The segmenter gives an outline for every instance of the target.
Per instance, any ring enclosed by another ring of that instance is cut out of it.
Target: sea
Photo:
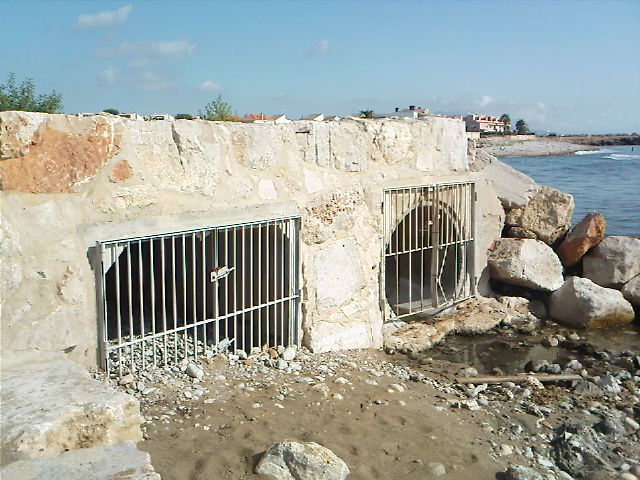
[[[539,184],[555,188],[563,192],[573,195],[575,203],[575,208],[572,221],[574,225],[592,211],[596,211],[602,214],[606,221],[606,235],[619,235],[640,237],[640,145],[600,147],[592,151],[580,151],[573,155],[563,156],[501,157],[499,159],[527,175]]]

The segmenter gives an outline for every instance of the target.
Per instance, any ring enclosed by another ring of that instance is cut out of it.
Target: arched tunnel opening
[[[472,189],[469,184],[436,186],[387,191],[385,214],[386,241],[384,255],[384,288],[381,292],[390,311],[385,307],[385,319],[410,316],[419,313],[432,315],[447,305],[470,296],[472,291],[472,216],[471,197]]]

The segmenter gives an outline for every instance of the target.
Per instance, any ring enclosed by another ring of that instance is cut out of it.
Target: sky
[[[197,113],[220,95],[240,117],[250,113],[280,114],[293,119],[315,113],[344,116],[367,110],[384,113],[414,105],[442,114],[510,115],[512,123],[523,118],[531,129],[565,134],[640,133],[640,0],[542,0],[451,0],[387,1],[347,0],[159,1],[155,0],[65,1],[0,0],[0,85],[12,71],[18,80],[33,78],[38,93],[62,92],[65,113],[96,112],[109,108],[146,115],[157,113]]]

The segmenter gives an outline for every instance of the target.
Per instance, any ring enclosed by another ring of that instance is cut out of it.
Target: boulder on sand
[[[257,474],[271,475],[278,480],[314,480],[318,479],[329,480],[344,480],[350,472],[346,464],[330,450],[314,442],[301,443],[290,441],[285,441],[274,444],[267,450],[255,469]]]
[[[574,205],[573,197],[556,189],[548,187],[541,187],[526,206],[512,209],[507,212],[505,223],[507,227],[521,227],[536,234],[538,239],[548,244],[552,244],[570,228]]]
[[[557,249],[557,253],[561,261],[564,266],[571,266],[576,264],[588,250],[602,241],[605,231],[606,223],[604,217],[599,213],[594,211],[588,214],[575,226]]]
[[[629,323],[633,321],[635,314],[632,306],[619,291],[599,286],[589,279],[577,277],[569,277],[562,286],[551,295],[549,302],[551,316],[560,323],[570,327],[579,328],[598,328]]]
[[[640,239],[623,236],[609,236],[593,248],[584,256],[583,265],[583,276],[604,287],[619,288],[624,284],[640,273]]]
[[[563,283],[562,266],[557,256],[549,246],[539,240],[529,239],[504,238],[500,240],[496,248],[490,253],[488,261],[491,271],[491,277],[509,283],[543,291],[553,291],[561,287]]]

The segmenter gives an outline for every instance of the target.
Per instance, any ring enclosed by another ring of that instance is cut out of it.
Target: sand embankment
[[[578,151],[594,150],[598,147],[589,146],[582,144],[573,143],[557,138],[543,138],[535,137],[535,138],[524,140],[516,140],[500,138],[484,138],[478,141],[478,147],[496,157],[507,156],[524,156],[571,155]]]

